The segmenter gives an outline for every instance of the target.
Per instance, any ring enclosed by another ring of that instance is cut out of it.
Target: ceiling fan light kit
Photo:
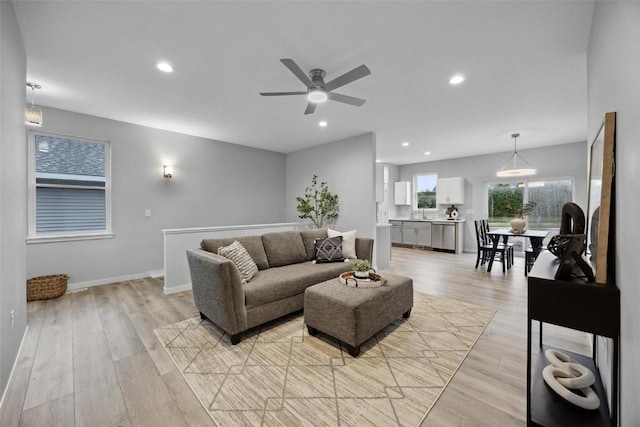
[[[365,104],[366,100],[350,96],[339,94],[331,91],[347,84],[371,74],[370,70],[364,65],[359,66],[348,72],[326,83],[324,81],[325,71],[320,69],[314,69],[309,72],[308,76],[292,59],[285,58],[280,61],[307,87],[307,91],[287,92],[261,92],[260,95],[265,96],[277,96],[306,95],[308,103],[304,114],[312,114],[315,110],[317,104],[325,102],[327,100],[331,100],[359,107]]]
[[[517,153],[516,142],[516,138],[520,136],[518,132],[511,135],[514,139],[514,151],[512,155],[500,170],[495,174],[499,177],[517,177],[534,175],[536,173],[536,169],[531,166],[528,162]]]
[[[307,99],[309,102],[316,103],[322,103],[326,101],[328,99],[327,94],[324,90],[318,89],[314,89],[309,91],[307,95]]]

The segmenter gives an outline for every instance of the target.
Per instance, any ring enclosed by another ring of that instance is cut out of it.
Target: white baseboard
[[[164,269],[157,269],[159,270],[147,271],[146,273],[149,277],[154,278],[164,277]]]
[[[16,371],[16,369],[23,347],[29,327],[27,324],[17,353],[5,388],[2,393],[2,397],[0,400],[0,414],[2,414],[6,396],[13,383]]]
[[[72,283],[68,284],[67,290],[76,290],[96,286],[138,279],[149,277],[149,273],[139,273],[137,274],[105,278],[89,281]]]
[[[165,286],[163,289],[164,295],[168,295],[184,291],[187,291],[192,289],[192,283],[182,285],[178,286],[174,286],[169,289]]]

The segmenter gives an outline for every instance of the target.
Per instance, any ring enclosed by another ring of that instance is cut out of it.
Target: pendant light
[[[519,155],[518,156],[516,145],[516,138],[520,136],[519,132],[511,135],[514,139],[514,153],[500,170],[495,174],[499,177],[516,177],[533,175],[536,173],[536,169],[534,168]]]
[[[35,89],[41,89],[41,85],[27,81],[26,85],[32,89],[32,99],[31,106],[27,105],[25,109],[25,122],[26,124],[39,127],[42,126],[43,120],[43,114],[41,109],[35,107]]]

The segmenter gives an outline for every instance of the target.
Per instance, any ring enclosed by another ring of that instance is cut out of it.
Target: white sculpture
[[[557,350],[549,349],[544,352],[550,364],[543,369],[542,374],[544,380],[554,392],[567,401],[581,408],[592,410],[599,408],[600,404],[600,400],[594,390],[590,387],[595,381],[595,376],[590,370],[567,355]],[[581,395],[570,391],[576,389],[583,394]]]

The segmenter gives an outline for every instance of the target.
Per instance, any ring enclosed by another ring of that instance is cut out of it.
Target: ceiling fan
[[[285,58],[280,60],[297,78],[305,84],[307,91],[289,92],[261,92],[261,96],[275,96],[306,95],[309,102],[304,114],[313,114],[317,105],[326,101],[327,99],[360,107],[366,102],[366,100],[332,92],[333,90],[371,74],[371,71],[364,65],[359,66],[348,72],[326,83],[324,81],[325,71],[320,69],[314,69],[310,71],[308,76],[302,70],[292,59]]]

